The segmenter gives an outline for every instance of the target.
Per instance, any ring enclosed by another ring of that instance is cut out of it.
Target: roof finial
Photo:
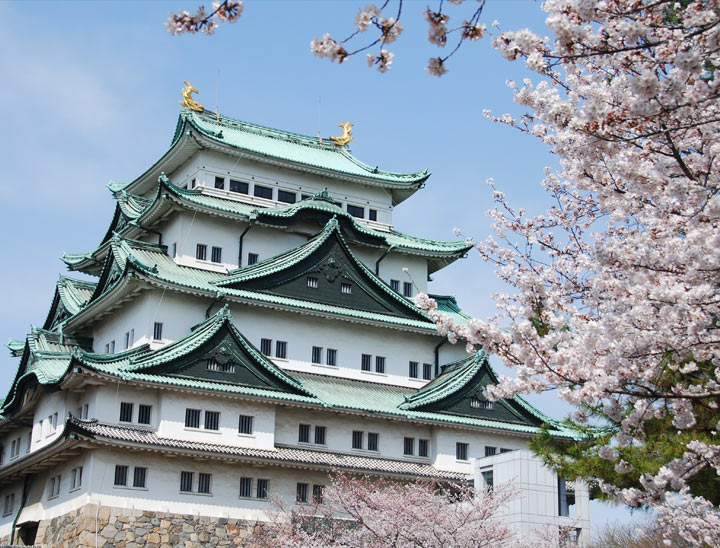
[[[354,124],[351,122],[342,122],[337,125],[343,129],[342,133],[340,137],[331,136],[330,139],[338,146],[345,146],[354,139],[352,136],[352,128]]]
[[[180,92],[184,100],[180,101],[181,106],[186,107],[192,110],[202,112],[203,110],[203,105],[195,101],[192,96],[193,93],[199,93],[197,89],[191,84],[188,81],[184,81],[186,87]]]

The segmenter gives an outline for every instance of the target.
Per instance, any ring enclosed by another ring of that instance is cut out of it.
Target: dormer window
[[[278,201],[291,204],[296,202],[296,193],[278,189]]]
[[[364,208],[356,206],[349,204],[347,204],[347,212],[352,216],[358,218],[364,218],[365,214]]]
[[[350,283],[341,283],[341,293],[346,294],[351,294],[352,292],[352,284]]]

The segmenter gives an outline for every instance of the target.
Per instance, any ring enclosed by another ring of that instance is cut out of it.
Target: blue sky
[[[43,325],[58,275],[64,271],[61,253],[92,251],[106,230],[115,205],[105,186],[109,180],[128,181],[140,174],[167,149],[174,130],[183,80],[189,80],[200,92],[197,100],[214,109],[220,71],[219,108],[224,115],[310,135],[318,132],[318,98],[322,136],[336,134],[339,121],[354,121],[352,151],[359,159],[387,170],[414,171],[428,168],[433,174],[425,188],[393,212],[397,229],[422,236],[451,240],[455,225],[479,241],[488,236],[490,223],[485,213],[493,204],[485,180],[491,176],[514,202],[532,212],[546,206],[547,198],[540,186],[545,166],[557,166],[557,161],[539,141],[484,119],[482,111],[519,113],[505,80],[527,77],[521,64],[508,62],[490,48],[488,39],[466,45],[450,60],[450,73],[439,79],[424,72],[427,59],[440,53],[426,39],[427,26],[421,15],[427,2],[406,1],[404,36],[388,48],[396,54],[391,71],[381,75],[358,56],[340,66],[310,55],[309,40],[326,32],[337,38],[348,34],[361,1],[247,0],[245,13],[237,24],[221,26],[214,36],[170,36],[162,27],[170,10],[195,10],[198,0],[179,0],[171,2],[0,2],[0,102],[3,106],[2,154],[5,190],[0,205],[3,260],[0,276],[6,299],[0,311],[0,328],[4,338],[22,338],[31,324]],[[473,255],[434,276],[433,292],[455,294],[466,311],[483,318],[495,312],[490,293],[506,290],[489,266]],[[542,31],[544,16],[533,0],[490,0],[483,18],[488,25],[496,18],[504,29],[527,27]],[[18,361],[0,353],[0,392],[8,389]],[[551,394],[529,398],[550,414],[561,415],[567,411]],[[627,518],[627,511],[593,505],[593,522]],[[474,5],[456,7],[446,3],[451,22],[458,22]]]

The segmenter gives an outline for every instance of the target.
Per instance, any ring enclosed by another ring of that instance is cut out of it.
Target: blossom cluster
[[[195,13],[184,11],[176,13],[171,12],[165,26],[167,31],[174,35],[186,33],[196,33],[200,32],[209,35],[213,34],[219,22],[235,23],[242,14],[244,7],[243,0],[225,0],[213,2],[213,11],[208,14],[203,5],[199,6]]]

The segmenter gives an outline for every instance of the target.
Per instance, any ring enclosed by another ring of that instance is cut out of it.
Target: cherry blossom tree
[[[532,215],[510,203],[494,181],[488,181],[498,205],[491,213],[494,235],[474,244],[481,256],[497,266],[497,274],[512,290],[494,296],[499,312],[494,318],[455,324],[424,294],[417,301],[435,317],[441,334],[499,356],[516,374],[487,389],[487,397],[498,398],[553,389],[578,410],[566,422],[583,436],[576,444],[563,444],[543,435],[533,445],[546,461],[568,477],[598,478],[603,495],[633,505],[658,507],[660,520],[697,544],[719,545],[720,527],[720,413],[720,100],[720,0],[546,0],[543,5],[552,39],[526,29],[490,32],[480,19],[484,2],[474,3],[460,25],[451,26],[448,4],[463,4],[462,0],[451,0],[426,10],[429,42],[443,49],[456,36],[456,46],[448,55],[431,58],[427,70],[438,77],[447,71],[447,60],[462,43],[491,34],[492,45],[509,61],[520,61],[538,77],[511,85],[516,102],[528,111],[521,117],[485,115],[546,143],[561,161],[559,172],[547,171],[543,184],[553,204],[544,214]],[[326,35],[311,42],[313,54],[339,62],[368,49],[368,64],[383,72],[389,69],[394,56],[386,47],[402,35],[402,0],[359,8],[353,33],[341,41]],[[370,29],[376,36],[352,48]]]
[[[562,544],[554,530],[555,537],[541,535],[521,541],[503,522],[502,515],[505,506],[516,494],[511,485],[501,486],[487,492],[479,492],[466,485],[444,485],[435,481],[421,481],[405,483],[339,474],[333,476],[331,482],[311,504],[298,504],[287,510],[278,505],[278,518],[260,526],[249,540],[251,548],[355,548],[362,546],[377,548],[493,548],[514,547],[555,548]]]

